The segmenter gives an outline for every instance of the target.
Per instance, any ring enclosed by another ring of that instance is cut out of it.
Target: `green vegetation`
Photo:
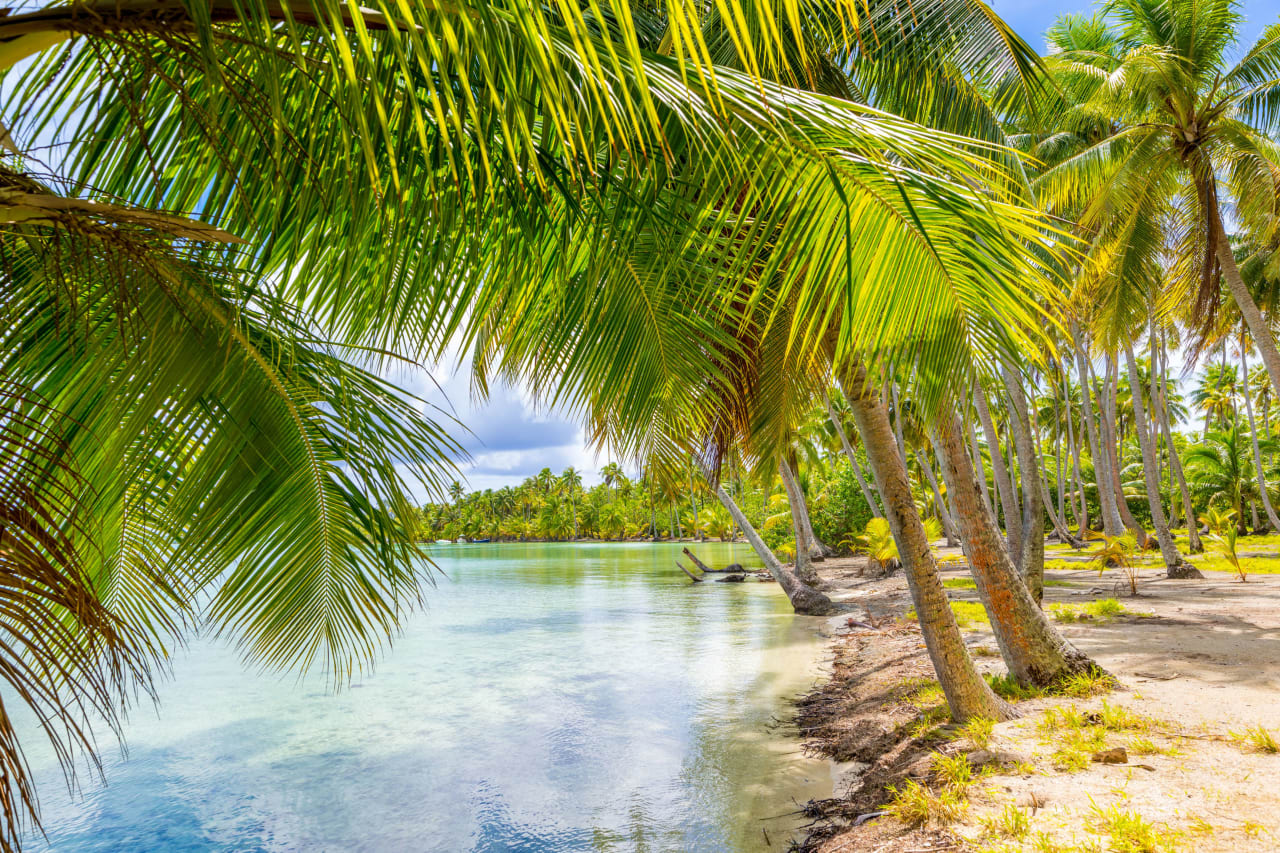
[[[990,626],[1013,677],[988,686],[1011,697],[1059,687],[1085,696],[1103,688],[1101,678],[1059,679],[1082,662],[1040,610],[1043,539],[1049,530],[1102,572],[1120,569],[1136,596],[1140,570],[1185,579],[1202,517],[1221,549],[1198,565],[1247,575],[1277,571],[1241,554],[1253,529],[1280,528],[1275,405],[1280,389],[1277,313],[1280,22],[1240,46],[1241,8],[1231,0],[1121,0],[1056,22],[1040,57],[980,2],[525,3],[514,0],[156,4],[90,1],[23,5],[0,16],[0,337],[0,597],[10,638],[0,646],[6,702],[27,707],[68,771],[97,754],[95,727],[113,731],[192,634],[226,637],[255,667],[324,671],[336,688],[371,666],[430,592],[419,543],[432,539],[747,537],[799,613],[830,612],[810,560],[836,545],[903,572],[931,607],[964,582],[939,583],[936,539],[962,539],[995,603],[951,602],[959,627]],[[544,471],[518,485],[466,495],[459,423],[385,377],[415,365],[450,370],[461,352],[478,398],[502,381],[579,420],[589,441],[632,466],[609,465],[590,489],[576,470]],[[1007,714],[966,657],[955,624],[920,625],[956,719]],[[0,736],[5,842],[39,831],[36,797],[17,735]],[[963,804],[907,787],[893,806],[908,823],[943,822]],[[1134,814],[1097,815],[1115,850],[1152,850],[1151,829]],[[1057,622],[1114,621],[1125,609],[1110,600],[1049,607]],[[1064,767],[1111,728],[1070,725]]]
[[[1105,598],[1079,603],[1052,603],[1047,608],[1056,621],[1068,623],[1089,622],[1106,622],[1121,616],[1130,615],[1140,616],[1145,614],[1132,612],[1115,598]]]

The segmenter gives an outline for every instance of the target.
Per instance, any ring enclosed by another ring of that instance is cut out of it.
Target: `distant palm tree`
[[[1189,448],[1184,457],[1193,490],[1208,504],[1216,504],[1235,513],[1237,528],[1242,535],[1248,532],[1245,509],[1248,501],[1260,499],[1256,480],[1250,473],[1251,458],[1247,428],[1239,422],[1233,422],[1224,430],[1211,430],[1205,436],[1202,442]]]

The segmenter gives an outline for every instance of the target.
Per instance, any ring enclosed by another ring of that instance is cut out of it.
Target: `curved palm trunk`
[[[854,373],[844,390],[854,415],[877,487],[885,502],[885,516],[895,540],[927,650],[954,719],[960,721],[976,717],[1005,721],[1015,716],[1012,708],[993,693],[976,669],[958,628],[910,490],[905,468],[897,451],[886,408],[874,391],[866,387],[865,369],[856,365]]]
[[[981,385],[976,380],[973,385],[974,404],[981,422],[989,450],[999,503],[1002,508],[1006,526],[1008,547],[1011,554],[1021,555],[1022,547],[1021,519],[1015,504],[1011,479],[1003,457],[998,435]]]
[[[1113,490],[1109,459],[1109,454],[1102,452],[1099,420],[1094,417],[1092,399],[1093,380],[1084,348],[1075,337],[1075,331],[1073,327],[1073,340],[1082,390],[1082,417],[1085,423],[1091,457],[1094,463],[1095,485],[1098,491],[1102,516],[1103,532],[1109,536],[1117,536],[1124,528]]]
[[[1010,424],[1013,434],[1023,492],[1022,521],[1022,551],[1018,556],[1017,565],[1037,603],[1043,599],[1044,549],[1044,526],[1043,519],[1046,501],[1042,500],[1041,483],[1041,466],[1031,434],[1031,426],[1027,403],[1021,384],[1007,368],[1002,368],[1002,377],[1010,402]]]
[[[1280,355],[1269,325],[1261,313],[1240,273],[1222,224],[1216,187],[1211,187],[1200,196],[1207,199],[1206,210],[1209,220],[1209,233],[1216,236],[1216,254],[1224,279],[1258,349],[1275,394],[1280,400]]]
[[[834,603],[824,594],[814,589],[784,567],[760,537],[745,515],[720,484],[716,484],[716,496],[728,511],[769,572],[786,594],[796,613],[804,615],[828,615],[836,611]],[[704,471],[707,481],[712,482],[708,472]]]
[[[845,455],[849,462],[864,498],[867,502],[874,515],[883,517],[883,512],[877,497],[872,491],[865,479],[853,448],[828,396],[824,396],[824,401],[829,418],[834,426],[841,443]]]
[[[1131,343],[1126,339],[1124,345],[1125,358],[1130,384],[1133,390],[1132,401],[1134,416],[1134,426],[1143,460],[1144,477],[1155,534],[1166,568],[1167,578],[1203,577],[1200,572],[1184,560],[1174,544],[1169,530],[1160,495],[1159,471],[1155,458],[1154,444],[1148,431],[1144,404],[1142,398],[1142,387]]]
[[[1242,339],[1241,346],[1241,362],[1243,375],[1246,383],[1243,397],[1249,426],[1256,478],[1262,504],[1269,523],[1273,531],[1280,532],[1280,522],[1270,500],[1265,477],[1249,390],[1247,383],[1248,374],[1247,347]]]
[[[1074,673],[1098,670],[1097,664],[1059,635],[1034,600],[1001,542],[998,529],[981,501],[971,465],[965,450],[958,419],[952,412],[941,416],[933,427],[935,438],[942,451],[944,479],[954,497],[964,545],[980,597],[989,616],[1000,649],[1011,674],[1021,682],[1038,685],[1051,685]]]

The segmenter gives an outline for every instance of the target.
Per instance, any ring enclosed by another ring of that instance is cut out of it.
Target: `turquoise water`
[[[445,575],[373,673],[337,695],[325,692],[323,679],[278,678],[248,671],[225,646],[198,640],[175,662],[173,679],[160,686],[160,705],[135,709],[126,730],[128,758],[106,743],[106,787],[82,773],[82,791],[70,798],[55,767],[28,729],[24,741],[37,770],[48,840],[30,843],[30,850],[91,851],[743,851],[782,850],[799,820],[781,816],[811,796],[830,796],[828,765],[806,758],[771,723],[790,714],[786,701],[814,683],[821,651],[812,620],[793,616],[776,584],[690,584],[673,564],[679,546],[578,544],[435,545],[431,555]],[[696,548],[708,563],[749,562],[750,552],[726,544]]]

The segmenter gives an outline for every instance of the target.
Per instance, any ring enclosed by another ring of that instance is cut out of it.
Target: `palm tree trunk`
[[[715,491],[717,496],[764,564],[766,569],[784,591],[797,614],[805,615],[829,615],[836,610],[834,603],[826,596],[802,581],[783,566],[721,485],[717,483]],[[703,469],[708,483],[712,482],[709,472]]]
[[[1022,547],[1021,518],[1014,505],[1013,489],[1008,469],[1006,468],[999,440],[984,393],[979,382],[975,381],[973,385],[974,404],[981,422],[989,450],[997,492],[997,497],[1003,510],[1008,547],[1011,554],[1021,555]]]
[[[1161,501],[1159,474],[1155,458],[1154,444],[1148,431],[1140,377],[1130,340],[1124,339],[1124,352],[1132,393],[1132,404],[1134,416],[1134,426],[1143,460],[1144,477],[1155,534],[1166,566],[1166,575],[1170,578],[1202,577],[1200,572],[1184,560],[1173,542]]]
[[[847,383],[842,385],[861,435],[871,470],[880,494],[884,499],[885,516],[895,540],[928,653],[954,719],[960,721],[978,717],[1000,720],[1012,719],[1014,710],[993,693],[976,669],[958,628],[912,496],[905,468],[897,451],[886,408],[875,392],[867,387],[865,369],[856,364]]]
[[[1201,197],[1207,199],[1206,210],[1209,220],[1209,233],[1216,236],[1216,254],[1223,276],[1258,349],[1275,394],[1280,400],[1280,353],[1277,349],[1270,326],[1262,315],[1240,273],[1222,224],[1216,188],[1210,185],[1207,192],[1202,192]]]
[[[1247,345],[1242,335],[1241,346],[1241,362],[1243,375],[1245,379],[1245,392],[1243,396],[1249,425],[1250,435],[1255,466],[1255,473],[1261,500],[1272,531],[1280,532],[1280,522],[1271,503],[1266,482],[1257,434],[1250,393],[1247,380],[1248,376]]]
[[[1067,421],[1067,451],[1072,460],[1072,478],[1077,500],[1072,503],[1076,513],[1078,535],[1083,541],[1089,534],[1089,521],[1088,506],[1080,468],[1080,451],[1076,440],[1073,414],[1069,391],[1069,379],[1064,363],[1063,372],[1064,405]]]
[[[965,550],[980,597],[989,616],[997,642],[1011,674],[1022,683],[1050,686],[1075,673],[1097,670],[1096,664],[1062,637],[1054,628],[1035,601],[1002,544],[998,529],[981,501],[971,465],[965,450],[959,420],[953,412],[942,414],[932,428],[943,455],[943,476],[954,498]]]
[[[1065,507],[1062,495],[1064,490],[1059,475],[1059,510],[1055,512],[1047,482],[1047,475],[1042,471],[1037,478],[1040,488],[1043,505],[1053,528],[1060,541],[1078,550],[1084,543],[1071,534],[1066,525]],[[1037,459],[1043,459],[1043,448],[1038,442],[1038,434],[1033,429],[1032,434],[1033,445]],[[1060,454],[1056,454],[1059,472],[1062,468]],[[1041,574],[1043,574],[1043,544],[1041,550]]]
[[[994,506],[992,502],[992,497],[987,483],[985,467],[982,458],[981,449],[974,426],[973,418],[965,417],[965,422],[968,432],[972,455],[984,503],[989,511],[995,516]]]
[[[1168,405],[1167,368],[1167,353],[1165,349],[1162,334],[1160,350],[1161,354],[1161,390],[1160,394],[1161,404],[1158,411],[1161,419],[1161,427],[1169,448],[1170,467],[1177,482],[1183,505],[1184,514],[1187,520],[1189,553],[1203,553],[1204,548],[1200,538],[1198,522],[1180,458],[1173,440]]]
[[[931,487],[935,509],[942,526],[949,548],[959,544],[954,523],[944,501],[931,465],[927,464],[921,452],[917,449],[913,451],[915,458]]]
[[[902,420],[903,413],[896,383],[891,383],[890,388],[892,396],[893,410],[893,421],[895,438],[904,469],[908,467]]]
[[[807,584],[814,585],[817,581],[817,576],[812,564],[815,545],[810,536],[805,521],[804,499],[793,472],[785,459],[780,459],[778,468],[787,495],[790,514],[792,518],[796,549],[795,566],[798,577]]]
[[[1100,423],[1103,419],[1101,411],[1095,421],[1092,399],[1093,380],[1084,347],[1080,342],[1073,323],[1072,335],[1082,390],[1082,418],[1085,423],[1091,457],[1094,463],[1094,473],[1095,483],[1099,496],[1104,534],[1117,537],[1124,528],[1114,494],[1108,454],[1103,452]]]
[[[1043,599],[1044,515],[1044,503],[1042,499],[1040,471],[1041,467],[1031,435],[1032,428],[1025,394],[1019,381],[1006,366],[1002,371],[1002,377],[1009,399],[1009,419],[1014,438],[1023,493],[1022,536],[1022,550],[1017,559],[1017,565],[1037,603]]]
[[[1054,421],[1052,427],[1052,434],[1054,449],[1055,475],[1057,506],[1057,514],[1064,526],[1067,519],[1066,479],[1064,475],[1064,466],[1062,432],[1062,413],[1059,399],[1055,389],[1053,396],[1053,403]]]
[[[1148,536],[1145,530],[1137,521],[1129,507],[1123,489],[1119,451],[1120,443],[1117,426],[1116,394],[1118,387],[1118,360],[1109,355],[1106,357],[1107,375],[1103,388],[1104,398],[1104,451],[1109,457],[1109,467],[1111,471],[1113,488],[1117,503],[1117,508],[1124,525],[1134,536],[1139,548],[1145,550],[1148,546]]]
[[[867,502],[874,516],[883,516],[880,503],[865,479],[853,448],[829,398],[824,394],[824,400],[829,418],[835,428],[845,454],[849,462],[864,498]]]

